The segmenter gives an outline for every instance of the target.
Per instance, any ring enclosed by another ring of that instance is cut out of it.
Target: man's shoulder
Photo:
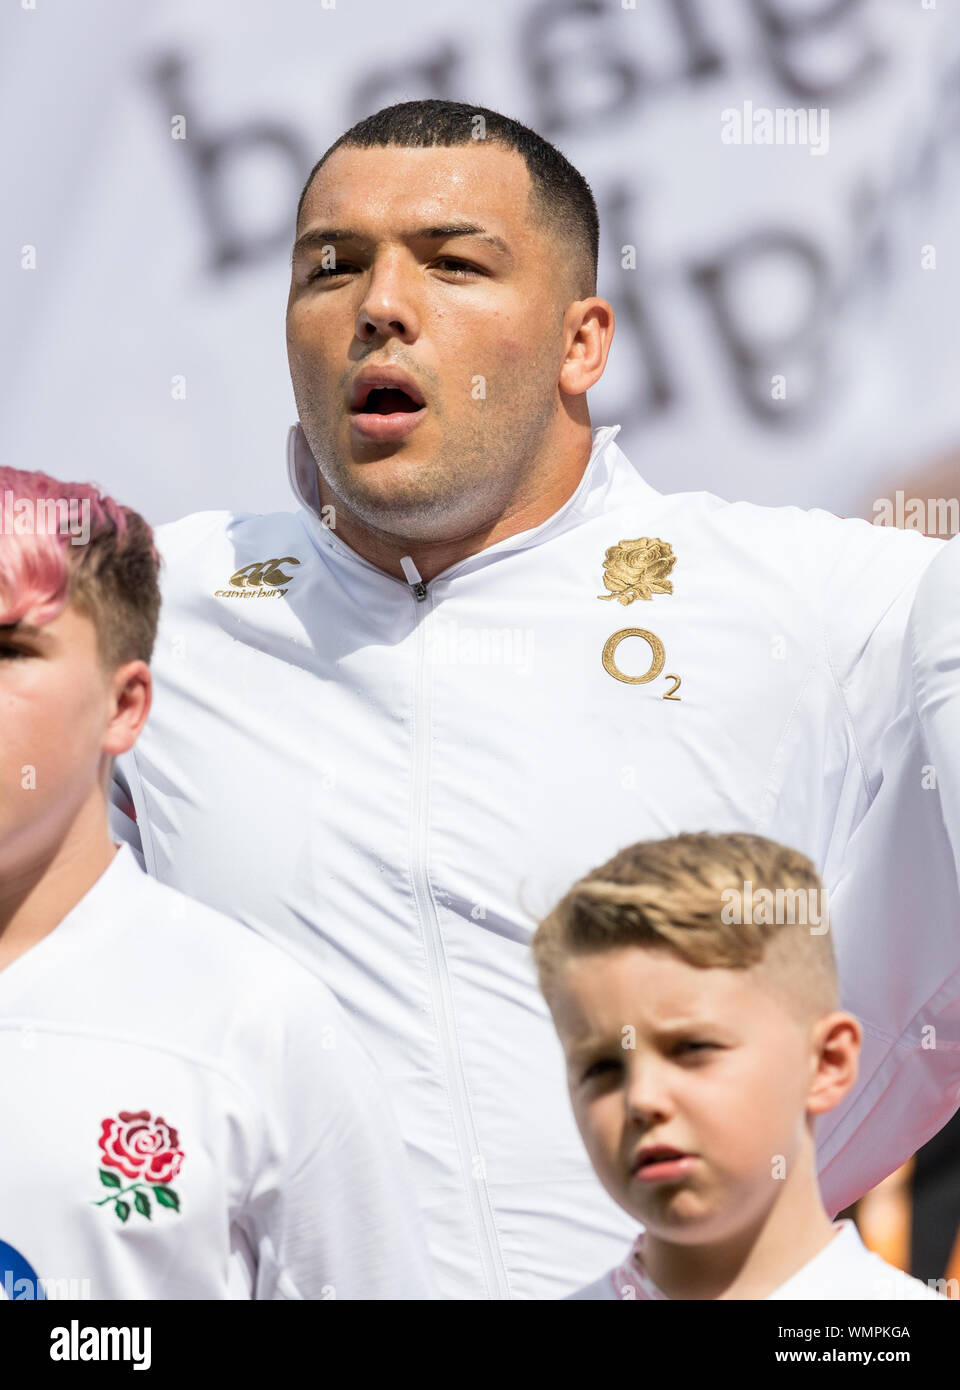
[[[933,648],[938,649],[945,629],[954,636],[960,629],[960,536],[956,536],[948,543],[944,544],[933,561],[928,567],[918,588],[917,596],[911,615],[911,623],[915,633]]]
[[[766,505],[747,501],[729,501],[709,492],[663,493],[650,520],[658,536],[670,541],[678,554],[683,550],[715,569],[750,572],[754,582],[780,580],[794,593],[808,596],[829,615],[836,613],[846,622],[854,602],[874,622],[902,592],[912,594],[922,575],[945,543],[917,532],[874,524],[862,518],[841,517],[824,509]]]
[[[814,544],[839,550],[852,546],[890,547],[935,553],[943,543],[917,532],[873,523],[861,517],[843,517],[821,507],[806,508],[791,504],[771,504],[724,498],[707,490],[657,493],[662,515],[683,519],[730,534],[768,539],[777,546],[791,536],[804,545]]]
[[[309,537],[298,512],[240,513],[225,510],[197,512],[155,528],[155,539],[161,558],[160,583],[167,622],[173,610],[180,614],[197,610],[206,600],[283,595],[293,579],[313,569],[319,554]]]
[[[271,543],[282,538],[302,538],[304,534],[298,511],[284,511],[261,513],[236,512],[228,510],[208,510],[189,514],[181,518],[157,526],[154,533],[158,550],[167,564],[179,561],[195,552],[219,546],[225,549],[247,544]]]

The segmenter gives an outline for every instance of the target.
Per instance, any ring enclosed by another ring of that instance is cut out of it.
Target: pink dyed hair
[[[149,661],[154,642],[159,605],[157,578],[160,561],[149,525],[135,512],[101,493],[93,484],[60,481],[43,472],[27,472],[0,465],[0,624],[17,624],[29,611],[40,625],[53,621],[71,601],[89,615],[96,625],[101,654],[108,665],[138,658]],[[53,529],[9,533],[3,524],[6,493],[38,514],[38,503],[89,505],[89,538],[85,544],[73,545],[70,534]]]

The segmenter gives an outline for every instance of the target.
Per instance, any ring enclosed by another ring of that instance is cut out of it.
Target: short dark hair
[[[570,245],[575,257],[575,281],[581,298],[596,294],[599,239],[599,224],[596,204],[589,184],[560,151],[528,127],[491,109],[448,100],[425,99],[399,103],[382,109],[355,124],[332,144],[311,169],[297,205],[297,224],[308,191],[317,172],[339,147],[368,148],[391,145],[417,147],[468,145],[476,140],[477,118],[482,118],[483,139],[518,153],[525,162],[531,181],[531,196],[536,223],[548,227]]]

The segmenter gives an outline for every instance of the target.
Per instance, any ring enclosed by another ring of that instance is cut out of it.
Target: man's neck
[[[512,536],[539,526],[563,507],[579,486],[592,454],[592,435],[588,426],[585,438],[581,435],[561,463],[553,462],[549,472],[530,480],[531,485],[523,495],[514,498],[501,514],[468,534],[452,539],[427,540],[394,536],[370,527],[334,494],[318,469],[320,505],[335,507],[337,536],[354,551],[380,569],[397,577],[405,577],[401,561],[405,556],[413,559],[421,579],[427,583],[453,565]]]
[[[13,865],[4,864],[0,877],[0,970],[9,965],[50,933],[89,891],[110,865],[117,851],[110,835],[105,808],[101,799],[97,817],[96,806],[86,805],[57,844],[32,853]]]
[[[675,1244],[648,1235],[643,1242],[643,1263],[649,1277],[671,1299],[763,1300],[824,1249],[837,1232],[822,1205],[811,1156],[806,1172],[795,1171],[792,1189],[787,1191],[788,1178],[777,1200],[761,1216],[730,1238],[710,1244]]]

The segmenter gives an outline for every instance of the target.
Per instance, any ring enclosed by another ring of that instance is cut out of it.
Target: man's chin
[[[476,495],[473,489],[465,493],[445,487],[431,487],[422,470],[411,473],[410,466],[396,466],[396,460],[382,460],[381,465],[370,463],[349,466],[347,473],[326,479],[335,507],[338,502],[354,517],[366,526],[385,534],[426,541],[446,541],[470,534],[483,523],[475,518]]]
[[[458,509],[445,506],[442,498],[413,499],[408,496],[380,496],[376,498],[367,498],[351,504],[351,511],[358,520],[374,531],[409,542],[429,543],[455,541],[473,533],[476,528],[461,520]]]

